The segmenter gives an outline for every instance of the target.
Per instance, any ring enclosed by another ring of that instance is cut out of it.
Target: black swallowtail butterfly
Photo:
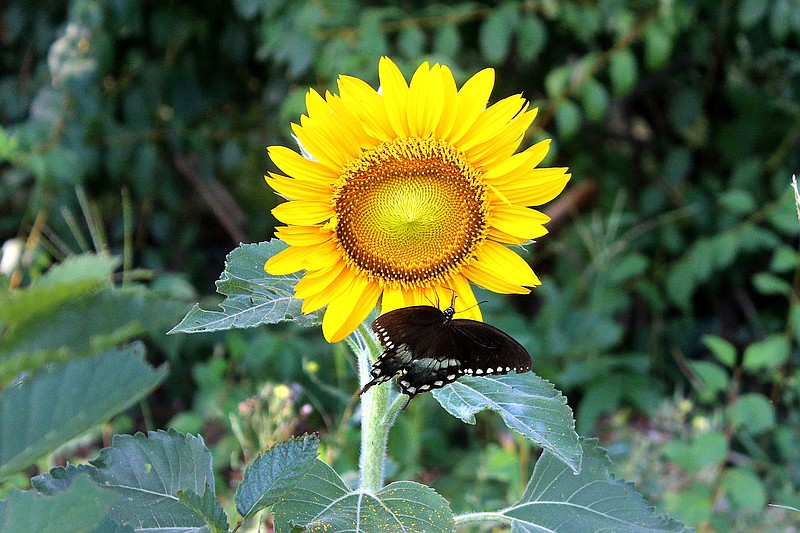
[[[424,305],[401,308],[386,313],[372,322],[372,328],[377,334],[384,351],[371,369],[372,380],[363,387],[359,394],[398,375],[397,382],[402,392],[412,398],[417,394],[440,388],[465,375],[484,375],[505,374],[511,371],[521,373],[531,370],[531,359],[526,349],[509,335],[489,324],[469,319],[454,319],[455,310],[452,303],[444,312],[433,306]]]

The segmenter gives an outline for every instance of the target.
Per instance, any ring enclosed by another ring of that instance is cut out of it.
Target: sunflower
[[[379,63],[380,91],[376,91],[359,78],[339,76],[338,95],[327,92],[324,97],[311,88],[306,97],[307,113],[292,128],[302,153],[280,146],[268,147],[269,156],[281,172],[266,175],[267,184],[288,200],[271,211],[285,226],[277,228],[275,235],[290,246],[267,261],[264,269],[275,276],[306,270],[295,287],[295,297],[303,299],[302,312],[309,313],[325,307],[322,330],[329,343],[341,340],[353,331],[380,301],[382,313],[406,306],[451,300],[455,294],[456,311],[473,320],[482,319],[470,282],[499,293],[526,293],[540,282],[528,264],[506,245],[519,245],[546,234],[547,215],[533,209],[559,195],[570,177],[566,168],[537,168],[549,150],[549,140],[516,152],[536,114],[521,95],[510,96],[486,107],[495,80],[492,68],[479,71],[459,89],[448,66],[422,63],[408,84],[396,65],[385,56]]]

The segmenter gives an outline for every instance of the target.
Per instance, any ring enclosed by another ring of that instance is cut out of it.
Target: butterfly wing
[[[375,363],[371,371],[373,379],[362,388],[361,393],[366,392],[372,386],[383,382],[399,374],[398,383],[403,393],[411,396],[438,387],[453,381],[462,374],[457,356],[458,350],[450,325],[442,311],[432,306],[412,306],[391,311],[381,316],[373,322],[372,327],[384,348],[384,352]]]
[[[525,348],[512,337],[496,327],[482,322],[466,319],[454,319],[450,324],[455,333],[462,337],[463,341],[459,343],[464,374],[480,375],[495,374],[505,374],[511,371],[519,373],[530,371],[531,367],[531,357]]]
[[[465,374],[477,375],[505,374],[511,371],[526,372],[531,369],[531,359],[526,349],[513,338],[497,328],[482,322],[466,319],[452,319],[452,310],[449,316],[433,306],[413,306],[395,310],[381,316],[373,322],[372,327],[385,350],[371,369],[372,380],[363,387],[360,393],[364,393],[371,387],[399,375],[397,380],[402,392],[410,397],[449,384]]]

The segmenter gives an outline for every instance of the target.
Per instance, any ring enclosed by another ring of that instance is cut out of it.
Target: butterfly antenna
[[[451,300],[450,307],[454,309],[455,301],[457,296],[456,292],[452,289],[448,287],[448,289],[452,292],[452,296]]]

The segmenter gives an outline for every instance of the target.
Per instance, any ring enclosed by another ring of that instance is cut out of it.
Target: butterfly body
[[[503,374],[513,371],[521,373],[531,369],[531,359],[526,349],[510,336],[494,326],[474,320],[453,318],[455,313],[453,304],[443,311],[433,306],[422,305],[402,308],[386,313],[375,320],[371,326],[385,350],[372,367],[371,374],[373,379],[362,388],[361,394],[373,386],[397,376],[397,382],[402,392],[411,398],[417,394],[442,387],[465,375],[484,375]]]

